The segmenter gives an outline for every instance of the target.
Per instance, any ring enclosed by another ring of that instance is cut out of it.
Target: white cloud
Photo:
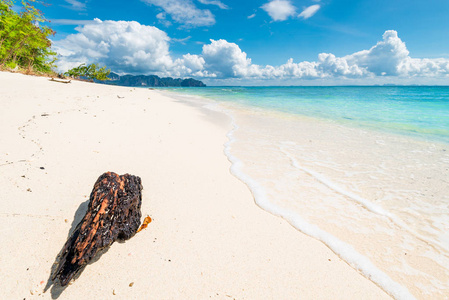
[[[187,44],[186,43],[186,41],[190,40],[192,38],[191,36],[187,36],[187,37],[181,39],[173,38],[170,40],[173,42],[177,42],[183,45]]]
[[[364,50],[345,57],[348,63],[357,65],[365,68],[376,75],[399,75],[398,66],[409,57],[409,53],[404,42],[399,38],[396,31],[392,30],[388,30],[383,35],[383,40],[379,42],[369,50]]]
[[[291,57],[287,62],[287,63],[277,68],[274,68],[272,77],[278,77],[282,78],[286,77],[303,78],[309,79],[312,78],[316,78],[320,77],[317,69],[318,63],[314,62],[306,62],[308,61],[298,63],[294,63]]]
[[[210,70],[222,78],[230,77],[241,78],[263,78],[267,79],[280,78],[314,79],[321,78],[372,78],[385,76],[402,77],[449,77],[449,59],[421,59],[411,58],[405,44],[398,36],[396,31],[391,30],[384,32],[383,39],[370,49],[342,57],[338,57],[330,53],[322,53],[318,55],[318,60],[314,62],[306,62],[294,63],[292,58],[280,66],[261,66],[252,64],[246,53],[242,51],[237,45],[224,40],[214,41],[210,44],[203,46],[203,56],[206,62],[206,69]]]
[[[172,25],[172,23],[170,21],[166,20],[166,13],[164,12],[162,12],[158,14],[156,16],[157,20],[158,18],[159,23],[163,24],[166,27],[168,27]]]
[[[417,59],[408,57],[398,65],[398,70],[400,74],[407,76],[407,75],[415,77],[419,76],[428,77],[443,77],[441,76],[449,77],[449,59],[440,58],[436,59],[426,59],[428,58],[421,59]]]
[[[86,8],[86,4],[87,3],[76,0],[63,0],[67,3],[70,4],[69,8],[75,10],[85,10]]]
[[[207,78],[205,77],[216,77],[216,75],[212,74],[205,70],[204,71],[205,62],[204,58],[197,55],[185,54],[182,58],[175,61],[175,66],[171,73],[172,76],[181,77],[191,76]]]
[[[229,7],[225,4],[220,1],[216,0],[197,0],[201,3],[207,5],[215,5],[222,9],[229,9]]]
[[[254,13],[250,15],[246,18],[251,19],[253,18],[257,15],[255,13]]]
[[[156,15],[156,17],[157,19],[161,20],[165,20],[166,18],[166,13],[162,12]]]
[[[298,16],[298,17],[302,18],[307,19],[311,17],[320,9],[320,5],[316,4],[314,5],[312,5],[304,9]]]
[[[186,54],[174,59],[169,52],[170,41],[183,43],[189,39],[171,40],[166,33],[152,26],[142,25],[136,22],[114,21],[103,21],[96,19],[91,23],[77,28],[78,33],[70,35],[62,40],[54,42],[53,48],[59,53],[59,71],[63,71],[83,63],[97,62],[119,73],[144,74],[153,74],[164,76],[211,78],[222,80],[285,81],[291,84],[292,80],[307,79],[330,79],[341,83],[349,80],[357,80],[372,83],[379,82],[380,78],[394,78],[398,81],[403,82],[411,78],[421,78],[421,82],[430,78],[439,79],[449,78],[449,59],[445,58],[432,59],[424,58],[411,58],[405,44],[394,30],[388,30],[383,35],[383,39],[368,50],[364,50],[342,57],[338,57],[331,53],[320,53],[315,61],[306,61],[295,63],[291,58],[284,64],[277,66],[253,64],[247,54],[237,44],[221,39],[203,45],[201,54]]]
[[[383,40],[379,42],[369,50],[364,50],[345,57],[349,64],[360,66],[376,76],[434,76],[449,75],[449,60],[441,58],[439,59],[426,59],[411,58],[405,44],[398,36],[397,32],[393,30],[388,30],[383,35]]]
[[[183,55],[182,61],[181,65],[194,71],[195,72],[203,70],[205,62],[204,58],[201,57],[197,55],[185,54],[187,55]]]
[[[251,59],[247,57],[247,54],[241,50],[237,44],[228,42],[224,40],[211,40],[211,44],[203,46],[202,56],[205,61],[205,69],[214,74],[219,78],[263,78],[267,79],[274,78],[288,78],[290,77],[308,79],[317,78],[323,78],[335,76],[360,77],[369,73],[366,70],[355,65],[349,65],[345,58],[338,58],[331,54],[320,53],[317,62],[306,62],[294,63],[293,59],[289,59],[286,64],[276,67],[268,65],[263,66],[252,64]]]
[[[164,12],[171,16],[172,20],[185,26],[189,27],[210,26],[215,24],[215,17],[209,10],[205,9],[199,9],[195,6],[191,0],[140,0],[146,3],[159,7],[164,10]]]
[[[322,53],[318,55],[318,60],[316,68],[320,75],[320,77],[325,77],[342,76],[351,78],[352,77],[361,77],[370,74],[365,68],[361,67],[356,64],[348,64],[347,59],[337,57],[333,54],[327,53]]]
[[[156,73],[165,72],[173,67],[173,62],[169,54],[169,38],[165,32],[160,30],[155,27],[142,25],[136,22],[116,21],[102,21],[96,18],[94,23],[76,28],[79,33],[70,35],[62,40],[54,42],[54,48],[60,54],[58,65],[60,71],[64,71],[81,63],[97,62],[110,68],[116,72],[147,73],[154,72]]]
[[[251,61],[246,57],[246,53],[241,51],[237,44],[228,42],[221,39],[217,41],[211,39],[211,44],[204,45],[202,51],[202,55],[205,60],[207,69],[216,74],[220,77],[236,77],[240,75],[240,70],[251,64]]]
[[[287,19],[288,17],[292,16],[296,13],[296,9],[291,3],[289,0],[273,0],[260,7],[264,10],[265,10],[274,21],[283,21]]]

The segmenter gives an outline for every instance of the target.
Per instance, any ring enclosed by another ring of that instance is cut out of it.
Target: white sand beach
[[[187,105],[148,89],[118,87],[73,81],[69,84],[53,82],[47,78],[0,72],[0,231],[0,299],[297,299],[379,299],[390,298],[385,292],[338,257],[322,243],[299,232],[282,219],[274,216],[258,207],[246,185],[233,176],[229,170],[231,164],[222,151],[231,123],[227,116]],[[63,290],[49,281],[52,266],[70,231],[84,215],[89,195],[97,178],[107,170],[120,174],[129,173],[141,177],[143,186],[142,214],[153,219],[149,226],[124,243],[115,243],[96,261],[88,265],[77,280]]]

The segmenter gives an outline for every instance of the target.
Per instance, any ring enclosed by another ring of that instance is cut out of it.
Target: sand
[[[0,72],[0,230],[0,298],[5,299],[210,299],[381,299],[390,297],[378,287],[344,262],[322,243],[299,232],[282,219],[260,209],[246,186],[229,173],[230,164],[222,150],[232,123],[226,116],[190,106],[148,89],[117,87],[74,81],[69,84],[51,82],[47,78]],[[49,278],[52,266],[70,231],[84,215],[89,194],[98,176],[107,171],[140,175],[144,187],[142,213],[154,218],[148,227],[124,243],[115,243],[93,263],[89,264],[79,278],[65,289],[52,284]]]

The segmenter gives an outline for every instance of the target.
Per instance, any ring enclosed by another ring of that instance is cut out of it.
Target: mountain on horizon
[[[106,80],[98,83],[113,85],[136,87],[140,87],[144,86],[151,87],[205,87],[206,85],[201,81],[190,78],[185,79],[168,77],[162,78],[156,75],[129,75],[129,74],[121,76],[115,73],[111,72],[108,76],[111,80]]]

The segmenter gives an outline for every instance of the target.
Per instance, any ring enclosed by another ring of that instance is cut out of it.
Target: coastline
[[[230,163],[222,152],[231,124],[225,117],[214,123],[204,112],[150,90],[108,86],[74,81],[67,85],[51,82],[45,78],[0,72],[1,87],[0,134],[3,141],[0,146],[1,184],[4,188],[0,204],[1,230],[0,258],[3,274],[7,274],[0,284],[2,296],[8,298],[47,298],[76,299],[80,297],[110,299],[118,297],[168,299],[214,298],[218,299],[297,298],[354,298],[375,299],[390,298],[387,294],[344,262],[323,244],[297,231],[285,221],[258,208],[246,186],[229,173]],[[52,288],[43,294],[52,265],[70,230],[84,214],[86,201],[96,179],[105,171],[137,175],[142,178],[143,190],[142,214],[151,216],[154,220],[147,228],[125,243],[115,243],[95,262],[89,265],[75,282],[62,291]]]
[[[246,106],[223,97],[218,102],[212,97],[213,93],[208,92],[208,99],[182,95],[169,95],[184,101],[197,103],[211,109],[224,111],[233,118],[234,128],[228,135],[230,139],[225,148],[226,154],[233,163],[230,171],[250,188],[258,205],[271,213],[282,217],[298,230],[323,242],[348,263],[397,299],[425,298],[445,299],[448,281],[446,232],[447,188],[448,155],[446,143],[386,131],[346,125],[339,122],[281,112],[255,106]]]

